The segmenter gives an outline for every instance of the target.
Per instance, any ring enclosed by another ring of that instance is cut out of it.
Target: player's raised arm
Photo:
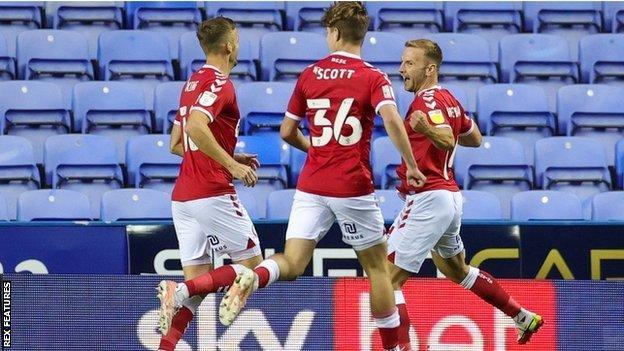
[[[422,134],[430,140],[434,145],[437,148],[445,150],[453,150],[455,146],[455,140],[451,128],[447,124],[433,125],[429,123],[427,115],[420,110],[417,110],[412,113],[409,123],[410,127],[415,131]],[[439,109],[438,111],[432,111],[433,112],[442,114]]]

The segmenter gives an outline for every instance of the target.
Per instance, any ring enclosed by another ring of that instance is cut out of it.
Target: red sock
[[[402,303],[403,304],[397,304],[397,306],[400,318],[400,324],[398,332],[398,336],[399,346],[403,349],[407,350],[411,350],[409,331],[411,323],[408,313],[407,309],[406,304]]]
[[[376,326],[377,326],[380,334],[382,345],[385,350],[393,350],[399,345],[399,341],[400,317],[397,309],[391,314],[381,318],[374,318]]]
[[[177,344],[181,338],[185,331],[188,325],[193,318],[193,313],[186,307],[181,307],[180,309],[173,318],[171,327],[169,331],[166,335],[162,336],[160,343],[159,350],[168,351],[174,351]]]
[[[227,290],[233,283],[237,275],[236,270],[230,265],[225,265],[218,268],[211,272],[203,274],[198,277],[185,282],[190,296],[203,295]]]
[[[270,279],[270,273],[268,269],[262,266],[260,266],[254,269],[254,271],[258,277],[258,288],[264,288],[268,283]]]
[[[473,285],[470,290],[482,299],[500,310],[512,318],[516,316],[520,311],[521,307],[499,284],[489,273],[481,270]]]

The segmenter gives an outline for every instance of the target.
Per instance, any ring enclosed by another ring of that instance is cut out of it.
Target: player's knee
[[[288,256],[284,256],[288,263],[288,270],[287,274],[283,275],[282,279],[290,281],[296,280],[299,276],[304,275],[307,264],[305,264],[293,257]]]
[[[447,277],[447,278],[456,283],[461,283],[465,278],[468,274],[470,268],[471,267],[464,263],[456,263],[458,264],[449,265],[449,271],[447,272],[443,272]]]

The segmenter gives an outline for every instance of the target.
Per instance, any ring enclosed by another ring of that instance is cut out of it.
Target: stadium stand
[[[315,33],[295,32],[277,32],[264,35],[261,40],[260,45],[261,73],[264,80],[273,81],[288,81],[295,82],[302,71],[309,65],[321,59],[329,54],[326,42],[324,37]]]
[[[64,220],[91,220],[93,217],[90,208],[89,198],[81,192],[69,190],[52,189],[43,189],[41,190],[34,190],[25,192],[20,195],[17,206],[17,217],[18,221]]]
[[[20,194],[26,191],[39,189],[41,185],[40,175],[35,163],[34,152],[31,144],[26,138],[15,136],[9,136],[5,135],[0,137],[0,195],[3,199],[4,205],[0,207],[6,207],[6,217],[12,220],[16,219],[16,210],[17,200]]]
[[[179,169],[182,158],[176,155],[171,154],[169,148],[169,138],[165,135],[143,135],[135,137],[129,139],[126,146],[126,159],[125,163],[127,167],[128,181],[128,186],[133,186],[137,188],[145,188],[158,190],[164,192],[171,193],[176,179],[179,173]]]
[[[161,83],[157,85],[154,91],[154,107],[155,125],[152,132],[164,132],[164,134],[169,134],[176,116],[179,107],[181,91],[186,83],[185,81],[177,81],[175,82],[171,82]]]
[[[503,215],[500,201],[495,195],[488,192],[475,190],[464,190],[461,192],[463,197],[462,218],[464,220],[501,220],[506,219]]]
[[[371,161],[373,173],[374,183],[379,189],[392,189],[401,182],[396,175],[396,169],[401,163],[401,158],[389,137],[379,137],[373,141],[371,152]]]
[[[248,135],[260,133],[267,133],[268,137],[278,137],[277,131],[284,116],[285,110],[291,95],[294,88],[294,83],[282,82],[253,82],[239,85],[237,88],[237,97],[239,104],[240,115],[242,120],[241,125],[243,132]]]
[[[624,221],[624,191],[612,191],[610,192],[606,192],[594,195],[591,201],[592,205],[592,220],[601,221]]]
[[[149,189],[118,189],[106,192],[102,195],[101,206],[101,220],[105,222],[135,220],[164,220],[171,219],[172,215],[171,210],[171,194]]]
[[[270,193],[267,200],[267,219],[272,220],[288,220],[290,213],[293,201],[295,190],[293,189],[285,189],[283,190],[277,190]]]
[[[587,36],[581,39],[580,44],[580,64],[582,80],[585,83],[596,84],[594,83],[607,84],[612,84],[624,87],[624,37],[620,34],[596,34]]]
[[[399,197],[397,191],[393,190],[376,190],[375,195],[378,201],[384,220],[392,222],[399,214],[402,210],[405,204],[404,200]]]
[[[16,57],[16,47],[17,37],[21,32],[34,29],[42,28],[43,24],[42,9],[44,5],[44,1],[4,1],[0,3],[0,34],[4,36],[6,40],[9,56]]]
[[[397,1],[371,1],[365,2],[369,15],[373,20],[373,27],[375,31],[387,31],[417,37],[429,33],[442,32],[444,24],[443,9],[443,1],[421,1],[417,2]]]
[[[328,8],[333,3],[330,1],[287,1],[285,5],[287,24],[288,30],[312,32],[324,35],[325,33],[325,29],[321,24],[321,19],[324,13],[324,9]]]
[[[540,220],[582,220],[584,219],[581,201],[576,195],[564,192],[554,191],[533,190],[519,193],[513,196],[511,203],[511,219],[523,221]]]

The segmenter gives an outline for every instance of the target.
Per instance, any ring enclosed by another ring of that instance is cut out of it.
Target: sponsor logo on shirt
[[[198,81],[188,81],[186,85],[185,92],[191,92],[195,90],[198,84]]]
[[[441,124],[445,122],[444,116],[441,110],[437,109],[435,110],[429,111],[428,114],[432,122],[436,124]]]
[[[382,91],[385,99],[393,99],[395,98],[393,90],[391,86],[387,85],[386,85],[382,87]]]
[[[203,92],[199,99],[199,104],[206,107],[212,106],[216,100],[218,96],[214,93],[209,91],[204,91],[206,92]]]

